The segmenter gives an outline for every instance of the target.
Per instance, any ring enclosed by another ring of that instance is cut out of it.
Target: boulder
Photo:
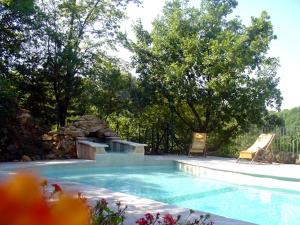
[[[296,162],[296,157],[293,153],[289,152],[286,152],[282,151],[278,153],[277,153],[275,157],[277,162],[280,163],[295,164]]]
[[[75,142],[76,141],[66,140],[61,140],[58,144],[58,149],[63,151],[67,153],[72,152],[72,149],[73,151],[75,147],[76,149]]]
[[[48,135],[50,134],[46,134],[42,135],[42,141],[51,141],[53,137],[54,136]]]
[[[57,134],[53,134],[52,137],[53,141],[58,141],[59,139],[59,135]]]
[[[21,157],[21,161],[27,162],[32,161],[30,157],[26,155],[24,155]]]
[[[57,158],[55,154],[48,154],[47,156],[46,154],[46,159],[51,160],[56,159]]]
[[[30,124],[32,122],[32,118],[29,110],[23,109],[19,109],[18,113],[17,114],[16,118],[19,122],[20,124],[25,125]]]
[[[100,138],[106,137],[105,136],[102,130],[97,130],[95,133],[95,137]]]
[[[32,157],[31,156],[32,160],[41,160],[41,157],[38,155],[36,155]]]
[[[93,133],[98,131],[102,131],[105,127],[104,128],[103,124],[99,124],[101,125],[96,125],[90,128],[89,131],[89,132]]]
[[[117,137],[118,136],[115,132],[111,132],[108,131],[104,132],[104,136],[107,137]]]
[[[86,115],[82,116],[79,120],[83,121],[81,120],[89,120],[90,121],[95,120],[99,120],[93,115]]]
[[[44,141],[42,144],[43,149],[47,152],[51,151],[53,148],[53,143],[49,141]]]

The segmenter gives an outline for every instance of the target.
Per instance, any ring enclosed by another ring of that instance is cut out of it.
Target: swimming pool
[[[300,192],[281,189],[274,189],[256,186],[249,186],[223,181],[217,178],[212,179],[202,175],[196,176],[191,175],[180,170],[177,163],[169,162],[159,166],[155,165],[141,166],[101,167],[96,164],[91,164],[87,163],[68,165],[42,166],[38,169],[39,173],[43,176],[50,178],[61,179],[69,181],[92,185],[109,189],[113,191],[122,192],[179,206],[207,212],[231,218],[264,225],[284,225],[299,224],[300,218]]]

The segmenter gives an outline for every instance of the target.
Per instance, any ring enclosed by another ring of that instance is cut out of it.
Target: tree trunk
[[[67,110],[69,105],[69,101],[61,101],[57,102],[57,115],[58,123],[58,127],[62,127],[65,126],[66,122],[67,114]]]

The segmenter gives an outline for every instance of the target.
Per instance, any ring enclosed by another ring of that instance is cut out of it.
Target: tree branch
[[[172,107],[172,108],[175,113],[183,122],[185,124],[193,131],[195,131],[196,130],[194,126],[190,123],[181,115],[179,111],[177,111],[175,106]]]
[[[199,114],[195,108],[192,102],[188,100],[187,103],[190,108],[191,109],[193,114],[194,114],[194,116],[196,119],[198,123],[197,129],[198,127],[199,131],[203,129],[202,122]]]

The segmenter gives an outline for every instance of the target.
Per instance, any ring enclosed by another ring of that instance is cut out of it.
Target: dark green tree
[[[267,112],[267,107],[279,108],[281,103],[281,96],[277,86],[276,69],[278,65],[277,59],[268,58],[266,54],[271,40],[275,39],[270,19],[266,12],[262,12],[259,18],[253,18],[249,26],[244,26],[238,18],[228,19],[227,17],[237,5],[236,0],[203,0],[200,9],[188,6],[187,1],[173,0],[166,3],[162,15],[153,22],[153,29],[150,33],[144,30],[140,22],[136,24],[135,29],[137,41],[129,45],[134,54],[133,63],[144,87],[149,96],[161,96],[168,101],[173,112],[193,131],[221,134],[223,142],[242,131],[250,125],[262,123],[262,118]]]
[[[14,64],[14,62],[18,56],[21,48],[21,44],[26,41],[25,34],[29,28],[30,20],[29,16],[33,13],[33,0],[21,0],[17,1],[9,0],[1,0],[0,3],[0,79],[9,78],[10,71]]]
[[[115,46],[122,35],[119,35],[120,22],[125,16],[124,10],[129,2],[139,3],[135,0],[130,1],[124,0],[111,1],[93,0],[78,1],[74,0],[62,1],[47,0],[37,2],[34,18],[36,25],[36,29],[30,31],[30,40],[23,45],[22,52],[22,65],[18,66],[18,71],[23,78],[30,84],[31,90],[35,90],[32,86],[36,86],[34,96],[40,90],[46,91],[42,98],[50,97],[46,102],[49,106],[53,104],[56,114],[56,119],[58,126],[64,126],[70,105],[76,97],[80,95],[82,78],[85,77],[92,67],[94,56],[105,54],[107,50]]]
[[[18,0],[20,1],[12,0],[2,0],[0,3],[0,118],[3,119],[13,117],[17,109],[17,94],[18,90],[15,83],[11,79],[14,67],[19,58],[19,54],[21,50],[21,46],[26,40],[26,33],[30,27],[30,16],[34,12],[32,0]]]
[[[94,64],[89,73],[89,79],[92,84],[90,85],[91,89],[89,90],[92,94],[90,101],[94,106],[97,110],[97,114],[102,118],[106,118],[113,113],[117,114],[121,114],[123,110],[130,110],[132,105],[131,100],[131,94],[134,88],[135,80],[130,73],[121,70],[121,67],[117,60],[109,58],[105,59],[104,57],[97,57]]]

